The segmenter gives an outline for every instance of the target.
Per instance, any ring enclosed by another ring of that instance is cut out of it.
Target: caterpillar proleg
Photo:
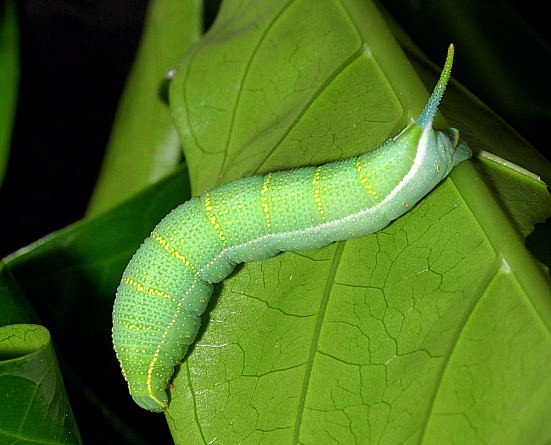
[[[226,278],[238,263],[262,260],[273,256],[282,251],[301,251],[323,247],[333,242],[366,235],[378,231],[409,210],[447,176],[457,164],[469,158],[472,151],[460,140],[457,129],[442,131],[432,129],[432,121],[449,80],[453,59],[453,45],[450,45],[444,67],[438,82],[420,116],[396,136],[379,147],[362,155],[321,165],[271,173],[239,179],[213,189],[178,206],[157,225],[135,254],[125,270],[118,288],[113,311],[113,341],[116,354],[133,398],[139,406],[152,411],[164,411],[168,405],[167,388],[175,367],[180,362],[195,339],[214,284]]]

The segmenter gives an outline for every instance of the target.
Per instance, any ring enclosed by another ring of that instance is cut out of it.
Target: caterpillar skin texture
[[[397,136],[378,148],[363,155],[321,165],[244,178],[223,185],[188,201],[173,210],[157,225],[135,254],[125,270],[118,288],[113,311],[113,337],[114,347],[131,395],[139,406],[152,411],[164,411],[168,405],[167,388],[175,367],[184,357],[189,346],[194,342],[214,284],[226,278],[238,263],[267,259],[282,251],[301,251],[323,247],[335,241],[358,237],[378,231],[409,210],[449,174],[456,164],[470,157],[470,149],[458,139],[458,130],[438,131],[432,129],[432,120],[449,79],[454,47],[450,45],[445,65],[438,83],[421,115]]]

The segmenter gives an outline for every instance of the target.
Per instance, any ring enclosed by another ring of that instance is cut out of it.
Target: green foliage
[[[2,414],[0,418],[0,444],[26,443],[77,444],[82,442],[68,401],[63,389],[63,383],[48,329],[42,326],[27,324],[12,324],[0,327],[0,392],[2,396]]]
[[[475,151],[475,159],[459,166],[445,182],[409,213],[377,234],[301,254],[285,253],[267,261],[245,265],[217,287],[199,339],[176,375],[167,419],[175,443],[453,443],[548,443],[551,439],[547,410],[551,400],[551,286],[547,272],[526,250],[523,238],[551,213],[551,198],[539,176],[549,183],[551,168],[524,140],[460,86],[451,84],[442,103],[441,113]],[[213,27],[183,58],[171,87],[171,106],[183,144],[194,194],[243,175],[324,162],[363,152],[395,134],[419,113],[438,73],[394,27],[393,35],[377,9],[365,0],[320,1],[225,1]],[[81,424],[91,418],[104,443],[148,443],[139,427],[162,417],[133,408],[110,346],[110,315],[115,286],[126,261],[153,225],[170,209],[187,198],[185,170],[181,170],[110,211],[62,230],[4,259],[18,284],[7,278],[0,283],[0,312],[5,323],[20,322],[25,311],[18,285],[56,340],[66,383],[87,389],[71,400],[84,415],[76,421]],[[401,35],[405,55],[394,36]],[[442,41],[442,63],[448,42]],[[91,363],[102,363],[100,373]]]

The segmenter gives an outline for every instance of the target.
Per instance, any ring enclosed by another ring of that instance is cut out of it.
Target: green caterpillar
[[[132,397],[139,406],[152,411],[164,411],[168,405],[167,388],[175,367],[180,362],[195,339],[214,284],[226,278],[238,263],[256,261],[271,257],[282,251],[301,251],[323,247],[335,241],[358,237],[378,231],[409,210],[451,172],[455,165],[469,158],[471,153],[467,145],[459,141],[458,130],[439,131],[432,129],[432,121],[449,80],[453,59],[453,45],[450,45],[444,68],[436,86],[420,116],[398,135],[378,148],[359,156],[322,165],[244,178],[228,183],[189,200],[172,211],[157,225],[132,258],[125,271],[117,291],[113,313],[113,344]]]

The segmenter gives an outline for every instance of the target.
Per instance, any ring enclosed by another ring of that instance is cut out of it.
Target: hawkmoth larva
[[[163,411],[168,405],[167,388],[174,369],[195,339],[213,287],[231,273],[237,263],[266,259],[282,251],[300,251],[323,247],[335,241],[361,236],[378,231],[409,210],[451,172],[455,165],[471,156],[470,149],[459,139],[457,130],[440,131],[432,129],[432,121],[449,80],[453,59],[453,45],[450,45],[446,61],[439,80],[420,116],[395,137],[378,148],[359,156],[326,164],[244,178],[223,185],[191,199],[170,212],[152,231],[128,264],[118,288],[113,311],[113,344],[131,394],[138,405],[151,411]]]

